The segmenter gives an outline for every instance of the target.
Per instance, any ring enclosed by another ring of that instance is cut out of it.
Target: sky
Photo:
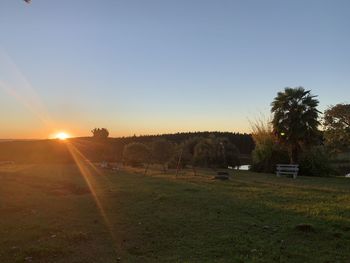
[[[217,131],[250,132],[249,122],[260,116],[269,116],[271,102],[278,92],[287,87],[302,86],[318,96],[320,111],[337,103],[350,103],[350,0],[292,0],[137,0],[33,0],[30,5],[21,0],[0,0],[0,138],[48,138],[58,131],[65,131],[75,136],[88,136],[94,127],[109,128],[111,136],[121,136],[192,131]]]

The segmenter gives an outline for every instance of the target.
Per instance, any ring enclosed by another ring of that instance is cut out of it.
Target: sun
[[[64,132],[59,132],[61,133],[57,133],[55,136],[55,138],[61,140],[65,140],[71,137],[70,136],[70,135]]]

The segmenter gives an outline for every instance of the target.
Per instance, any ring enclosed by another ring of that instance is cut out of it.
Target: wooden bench
[[[282,175],[292,175],[294,179],[296,178],[299,170],[299,165],[295,164],[279,164],[275,165],[277,166],[276,170],[276,174],[279,178]]]

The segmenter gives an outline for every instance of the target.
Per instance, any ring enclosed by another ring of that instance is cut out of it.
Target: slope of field
[[[300,177],[296,180],[235,170],[228,182],[211,180],[213,172],[209,170],[200,171],[198,176],[192,176],[190,171],[175,178],[174,174],[158,174],[154,171],[148,176],[138,175],[136,170],[116,171],[95,170],[90,164],[81,162],[77,159],[80,167],[68,164],[56,165],[21,165],[0,167],[0,262],[99,262],[103,263],[114,262],[350,262],[350,179],[338,178],[310,178]]]

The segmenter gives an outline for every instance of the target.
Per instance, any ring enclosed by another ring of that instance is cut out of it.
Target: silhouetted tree
[[[109,134],[109,131],[105,128],[93,128],[95,129],[91,130],[92,133],[94,138],[103,139],[108,138]]]
[[[218,164],[222,167],[226,168],[229,166],[235,167],[240,165],[240,161],[239,157],[240,153],[237,147],[233,144],[226,138],[222,138],[224,139],[219,139],[219,143],[222,149],[223,153],[223,158],[220,157],[220,154],[219,156],[221,161],[218,162]]]
[[[159,140],[155,140],[152,144],[152,158],[154,162],[162,165],[163,167],[164,172],[166,172],[166,167],[168,163],[173,156],[174,152],[173,144],[166,140],[162,139],[157,139]]]
[[[219,138],[226,138],[238,148],[241,154],[251,154],[251,153],[255,146],[254,142],[250,134],[244,134],[228,132],[186,132],[182,133],[166,134],[156,135],[152,135],[132,136],[128,137],[116,138],[116,140],[121,141],[124,145],[133,142],[141,142],[146,144],[151,143],[155,140],[159,139],[163,139],[168,141],[174,144],[179,144],[183,143],[187,140],[194,138],[209,138],[212,136]]]
[[[194,148],[194,164],[199,166],[210,167],[215,167],[226,168],[229,166],[235,166],[239,165],[239,152],[236,146],[230,142],[227,138],[217,138],[213,136],[209,138],[204,138],[199,141]]]
[[[289,154],[291,163],[295,163],[298,162],[299,153],[303,147],[315,143],[315,139],[320,138],[320,133],[318,129],[319,124],[318,117],[319,112],[317,108],[319,101],[315,98],[316,96],[311,95],[310,90],[306,90],[300,86],[296,88],[285,88],[284,92],[279,92],[271,104],[271,111],[273,114],[272,126],[273,124],[273,131],[278,140],[287,147]]]
[[[137,166],[141,165],[145,163],[148,164],[150,160],[151,154],[149,147],[142,143],[135,142],[129,144],[124,147],[123,154],[123,159],[126,163],[131,165],[133,166]]]
[[[214,158],[214,151],[215,153],[214,145],[211,139],[209,138],[205,138],[196,144],[194,151],[194,163],[196,166],[209,167],[210,167],[213,162]]]
[[[177,161],[180,153],[181,153],[181,164],[180,162],[181,167],[185,167],[187,165],[193,165],[193,159],[195,148],[195,147],[201,140],[201,138],[199,137],[194,137],[186,140],[177,147],[177,151],[174,156],[176,159]]]
[[[175,148],[174,154],[172,159],[171,160],[169,165],[173,166],[172,167],[177,169],[177,175],[180,169],[187,167],[185,166],[189,165],[192,167],[195,176],[196,174],[196,169],[194,161],[194,151],[195,147],[197,144],[201,139],[200,137],[192,137],[177,145]]]
[[[333,152],[337,152],[348,151],[350,150],[350,104],[339,104],[329,107],[324,114],[324,127],[325,131],[324,133],[326,144]]]

